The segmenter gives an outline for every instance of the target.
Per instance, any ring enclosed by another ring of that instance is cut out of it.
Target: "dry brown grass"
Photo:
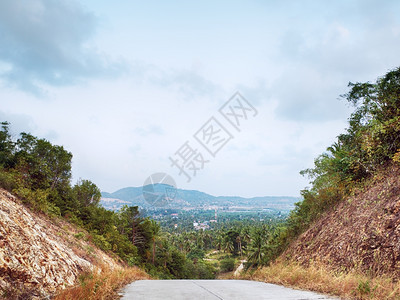
[[[306,265],[311,260],[320,262],[329,267],[336,269],[356,270],[372,276],[385,276],[400,278],[400,250],[398,246],[400,242],[400,197],[400,167],[389,164],[377,172],[375,176],[369,178],[352,190],[352,195],[341,201],[333,208],[322,214],[320,218],[310,225],[308,229],[296,239],[282,255],[282,257],[287,257]]]
[[[63,290],[53,299],[58,300],[76,300],[83,299],[87,300],[108,299],[119,299],[118,290],[127,284],[133,281],[143,279],[150,279],[150,277],[143,271],[135,267],[127,268],[120,267],[113,270],[105,268],[100,272],[85,273],[80,276],[80,284],[77,286]]]
[[[294,262],[287,262],[277,261],[269,266],[258,270],[251,274],[249,272],[243,276],[243,278],[272,283],[281,284],[287,286],[303,289],[339,296],[345,299],[400,299],[400,283],[395,281],[391,278],[382,276],[373,278],[362,274],[352,273],[347,273],[335,272],[314,263],[307,267],[302,266]]]

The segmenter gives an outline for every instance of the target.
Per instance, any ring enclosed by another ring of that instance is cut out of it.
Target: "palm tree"
[[[179,235],[177,241],[177,245],[176,245],[181,252],[184,252],[184,239],[182,235]]]
[[[156,241],[160,239],[161,235],[160,225],[155,221],[153,220],[151,220],[151,229],[150,227],[151,232],[152,250],[152,262],[154,266],[155,261],[156,247]]]
[[[196,244],[199,249],[203,249],[204,247],[204,238],[202,233],[200,233],[198,237],[197,235],[196,242]]]
[[[256,228],[251,234],[251,241],[250,246],[248,250],[248,261],[254,265],[258,265],[262,264],[265,253],[267,250],[267,242],[269,238],[269,228],[268,226],[264,226],[261,228]]]
[[[248,227],[244,227],[242,230],[241,234],[243,238],[243,241],[247,243],[247,244],[250,243],[251,239],[250,231]]]
[[[248,252],[248,256],[247,260],[254,265],[260,265],[262,261],[263,255],[264,257],[263,249],[264,243],[262,238],[261,235],[254,235]]]
[[[232,253],[234,250],[234,245],[233,241],[228,238],[230,237],[226,237],[224,241],[223,248],[224,246],[224,252],[227,251],[225,252]]]
[[[205,250],[210,249],[212,246],[212,237],[210,233],[209,232],[205,232],[203,235],[204,249]]]
[[[221,235],[217,235],[217,237],[215,241],[215,245],[218,250],[221,250],[223,246],[223,237]]]
[[[236,242],[238,245],[239,250],[240,254],[241,259],[242,257],[242,253],[243,255],[242,248],[242,240],[240,235],[239,234],[236,238]]]

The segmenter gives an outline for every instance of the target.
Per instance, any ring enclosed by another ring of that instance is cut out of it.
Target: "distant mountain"
[[[235,196],[215,196],[195,190],[191,190],[177,189],[176,195],[165,208],[186,209],[195,209],[220,208],[233,210],[268,209],[287,211],[294,209],[294,204],[302,199],[288,196],[269,196],[246,198]],[[116,210],[120,209],[123,205],[138,206],[145,208],[151,208],[152,206],[143,198],[143,187],[127,187],[112,193],[102,192],[101,205],[108,209]]]

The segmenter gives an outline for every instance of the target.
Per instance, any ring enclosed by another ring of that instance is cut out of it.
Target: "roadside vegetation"
[[[278,259],[266,267],[259,269],[254,272],[248,272],[241,278],[272,283],[329,294],[337,295],[345,299],[374,299],[378,300],[385,299],[400,299],[400,283],[394,280],[389,276],[384,276],[372,277],[362,273],[352,271],[348,272],[343,272],[333,271],[322,265],[315,262],[307,267],[291,261]]]
[[[215,278],[216,270],[206,262],[198,263],[189,258],[182,252],[168,242],[166,235],[158,223],[149,217],[145,217],[137,206],[130,207],[126,206],[116,212],[106,209],[99,204],[101,196],[99,188],[92,182],[86,179],[79,179],[74,185],[71,181],[71,170],[72,154],[62,146],[54,145],[48,141],[23,132],[15,139],[10,132],[10,124],[2,121],[0,132],[0,187],[9,191],[21,199],[25,205],[38,213],[43,213],[54,219],[61,218],[85,230],[89,235],[81,235],[105,252],[118,256],[123,263],[128,266],[137,266],[145,270],[152,276],[158,278]]]
[[[102,299],[120,299],[118,292],[125,285],[133,281],[141,279],[149,279],[150,277],[143,271],[137,268],[129,268],[123,267],[111,270],[111,269],[103,267],[101,273],[97,270],[93,272],[81,274],[78,285],[68,289],[63,290],[53,299],[58,300],[66,300],[85,299],[89,300]]]
[[[234,257],[243,256],[247,258],[246,269],[267,266],[277,258],[304,232],[319,218],[355,193],[359,193],[365,190],[366,185],[373,183],[372,178],[382,176],[382,171],[395,164],[400,165],[400,68],[396,68],[377,80],[373,83],[349,83],[349,92],[341,97],[354,107],[354,111],[349,118],[349,126],[326,151],[316,158],[314,167],[300,172],[311,180],[310,187],[301,191],[302,201],[297,203],[295,208],[284,221],[278,218],[272,218],[262,222],[233,221],[212,231],[198,232],[186,232],[174,235],[172,241],[181,251],[190,252],[194,247],[203,251],[219,250],[230,254]]]
[[[311,179],[311,187],[301,191],[303,201],[299,202],[289,216],[286,225],[271,243],[272,252],[269,257],[276,258],[287,248],[291,241],[295,239],[325,212],[333,207],[345,198],[350,195],[353,190],[361,186],[365,180],[376,174],[382,167],[392,162],[400,163],[400,67],[380,78],[374,83],[349,83],[350,92],[341,96],[356,108],[349,118],[349,126],[345,133],[339,135],[336,140],[325,152],[315,159],[314,167],[300,172]],[[271,259],[267,258],[263,264],[267,264]]]
[[[254,269],[244,276],[249,278],[334,294],[345,298],[364,299],[400,299],[400,286],[390,256],[384,260],[379,258],[388,246],[383,246],[382,251],[377,248],[380,244],[375,240],[379,237],[382,241],[388,237],[377,228],[370,238],[370,244],[363,250],[353,248],[354,256],[371,252],[372,257],[355,262],[355,266],[340,265],[333,257],[322,263],[317,260],[312,260],[308,257],[302,257],[301,262],[294,261],[287,251],[302,233],[314,225],[320,218],[341,205],[341,211],[351,215],[345,208],[352,204],[340,205],[345,201],[358,201],[360,213],[370,205],[377,205],[381,215],[376,216],[377,220],[388,220],[382,229],[391,231],[394,226],[392,214],[397,211],[390,207],[396,207],[398,196],[397,184],[392,183],[400,162],[400,68],[396,68],[372,83],[349,83],[349,92],[342,97],[355,107],[349,119],[349,125],[346,131],[338,136],[336,141],[322,154],[316,160],[313,168],[300,172],[311,179],[311,187],[301,191],[303,200],[297,204],[278,234],[268,242],[268,247],[260,264],[264,268]],[[307,242],[303,243],[299,240],[297,250],[307,247],[318,230],[314,230],[309,234]],[[364,220],[363,227],[373,220]],[[325,224],[318,222],[319,226],[330,226],[329,223]],[[342,217],[337,214],[336,219]],[[369,195],[364,194],[367,190]]]
[[[98,205],[101,195],[97,186],[89,180],[81,179],[75,184],[71,184],[71,166],[72,154],[63,148],[27,133],[21,133],[18,139],[12,139],[8,122],[3,122],[0,132],[0,186],[14,193],[33,209],[53,217],[64,218],[89,232],[88,239],[104,251],[115,254],[128,266],[139,266],[148,272],[151,276],[164,279],[184,278],[213,279],[220,273],[232,272],[244,258],[248,278],[285,284],[355,298],[394,298],[399,296],[399,285],[390,278],[390,274],[374,276],[348,270],[341,272],[325,269],[321,264],[301,266],[289,260],[282,260],[281,256],[295,240],[317,220],[348,197],[387,166],[400,163],[400,68],[396,68],[372,83],[349,83],[349,92],[342,97],[355,107],[349,119],[349,126],[325,152],[315,159],[314,167],[300,172],[311,180],[311,186],[301,191],[302,199],[285,220],[278,216],[267,218],[239,220],[231,219],[216,223],[211,230],[194,230],[188,218],[181,229],[173,230],[173,219],[161,225],[134,206],[125,206],[115,213]],[[105,277],[119,279],[124,282],[135,277],[135,271],[113,270],[100,275],[93,274],[83,281],[80,287],[67,293],[95,293]],[[112,279],[106,289],[115,290]],[[70,294],[64,294],[61,299],[72,299]],[[262,270],[250,273],[263,266]]]
[[[10,124],[2,121],[0,133],[0,186],[16,195],[33,210],[47,215],[53,218],[62,218],[88,232],[89,233],[81,236],[106,252],[115,254],[128,266],[138,266],[155,278],[165,279],[184,278],[213,279],[221,272],[232,268],[223,260],[217,263],[205,259],[205,254],[216,249],[224,254],[224,259],[235,259],[235,264],[246,256],[251,266],[260,265],[265,259],[265,252],[269,243],[281,230],[279,226],[283,219],[279,212],[269,213],[248,213],[242,221],[239,214],[221,215],[218,223],[210,230],[194,230],[192,221],[185,219],[179,225],[179,230],[174,230],[170,223],[157,222],[136,206],[125,206],[118,211],[107,210],[99,204],[101,196],[99,188],[90,180],[79,179],[74,185],[71,181],[71,170],[72,154],[61,146],[55,145],[44,139],[38,138],[28,133],[21,133],[18,138],[13,138],[10,132]]]

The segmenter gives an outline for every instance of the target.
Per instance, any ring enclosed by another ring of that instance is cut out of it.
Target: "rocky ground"
[[[102,266],[113,269],[120,266],[115,260],[89,243],[90,237],[86,232],[80,230],[61,219],[55,218],[50,219],[46,216],[34,213],[22,205],[18,199],[5,190],[0,189],[0,293],[0,297],[8,297],[17,292],[21,297],[32,298],[43,298],[52,295],[58,289],[74,285],[81,274],[86,271],[100,271]]]
[[[320,262],[339,271],[352,270],[360,270],[373,276],[385,274],[400,277],[400,168],[393,165],[386,168],[368,182],[364,187],[354,191],[353,195],[341,203],[333,210],[328,212],[307,230],[288,250],[285,254],[287,258],[292,258],[304,264],[308,264],[311,260]]]

